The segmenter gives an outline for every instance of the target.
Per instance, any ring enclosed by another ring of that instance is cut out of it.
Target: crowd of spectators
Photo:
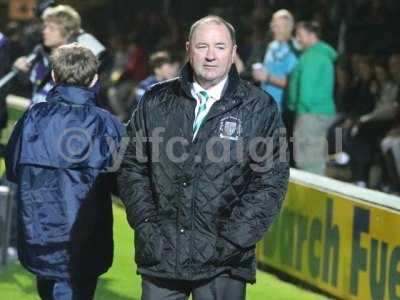
[[[397,39],[399,3],[394,0],[360,0],[354,1],[300,0],[294,1],[276,0],[254,1],[253,10],[241,14],[230,8],[214,6],[207,13],[223,15],[234,24],[238,32],[238,57],[236,64],[243,77],[257,84],[276,98],[290,131],[297,120],[287,106],[290,81],[303,52],[295,37],[295,28],[299,21],[306,20],[308,24],[319,24],[318,37],[336,51],[332,72],[334,77],[334,104],[336,113],[329,113],[329,121],[324,122],[324,134],[328,142],[329,155],[327,161],[327,174],[332,174],[329,169],[349,169],[351,175],[346,179],[358,185],[396,193],[400,182],[400,121],[398,110],[400,75],[400,39]],[[179,68],[185,61],[184,46],[187,33],[182,30],[186,27],[184,18],[166,15],[163,11],[153,11],[145,14],[137,13],[131,24],[122,31],[116,27],[108,33],[98,34],[107,47],[107,54],[102,69],[101,79],[105,106],[109,108],[124,121],[128,120],[133,109],[143,93],[151,84],[177,76]],[[12,51],[11,61],[29,52],[40,39],[40,25],[35,21],[28,26],[11,22],[2,32],[8,37]],[[17,84],[9,92],[28,97],[28,86]],[[274,58],[285,57],[285,63],[276,65]],[[284,12],[277,20],[274,15],[277,11]],[[293,166],[297,165],[294,157]]]

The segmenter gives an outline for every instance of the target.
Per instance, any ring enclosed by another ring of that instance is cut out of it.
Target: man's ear
[[[236,57],[237,49],[237,45],[235,45],[233,46],[232,55],[232,63],[234,63]]]
[[[97,83],[98,79],[98,74],[96,73],[93,78],[89,86],[90,89],[92,87]]]
[[[186,52],[189,52],[190,44],[190,43],[188,40],[186,43]]]

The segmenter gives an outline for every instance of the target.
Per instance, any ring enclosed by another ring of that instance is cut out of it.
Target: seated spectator
[[[351,131],[359,122],[360,117],[365,114],[372,112],[375,106],[376,98],[372,87],[374,84],[374,77],[372,65],[372,59],[360,56],[358,54],[351,58],[351,62],[354,74],[353,79],[348,85],[346,93],[347,95],[345,99],[340,100],[339,107],[341,116],[329,130],[328,139],[330,142],[330,149],[335,148],[339,142],[343,150],[338,152],[339,149],[335,149],[335,158],[337,163],[347,163],[350,159],[350,167],[352,175],[352,180],[361,186],[366,186],[368,181],[369,167],[372,161],[373,155],[373,149],[370,147],[371,143],[363,139],[361,134],[355,137],[351,137]],[[339,137],[335,134],[338,129],[341,134]],[[341,141],[337,141],[336,138],[343,138]],[[334,147],[331,141],[334,141]],[[339,77],[338,83],[341,82]]]
[[[392,78],[397,85],[400,86],[400,53],[396,53],[396,54],[391,55],[389,59],[389,71]]]
[[[357,115],[353,114],[350,126],[351,126],[349,144],[348,150],[350,155],[350,164],[353,180],[358,186],[368,186],[369,180],[369,173],[371,165],[379,153],[379,141],[391,127],[394,119],[397,105],[395,101],[396,96],[396,87],[388,75],[388,71],[384,63],[375,64],[375,71],[377,71],[374,76],[372,66],[374,66],[370,60],[365,59],[360,62],[359,68],[361,80],[358,87],[358,93],[354,94],[358,98],[359,104],[359,110]]]
[[[388,97],[395,97],[396,101],[391,105],[386,105],[387,109],[381,109],[379,117],[392,118],[394,119],[394,123],[390,131],[385,136],[380,143],[383,160],[383,168],[386,181],[383,184],[383,190],[386,192],[392,192],[399,194],[400,178],[400,124],[399,115],[400,111],[399,104],[400,64],[400,54],[393,54],[389,59],[389,70],[392,86],[387,93]],[[396,90],[397,91],[396,96],[394,96]]]
[[[367,114],[362,115],[359,120],[361,124],[374,121],[392,121],[396,114],[396,108],[398,104],[396,101],[399,92],[399,88],[390,75],[387,64],[384,62],[377,62],[374,66],[374,71],[376,80],[371,87],[372,91],[376,96],[376,103],[375,107],[373,111]]]
[[[381,140],[380,146],[383,158],[383,166],[385,173],[386,177],[386,181],[382,184],[382,190],[385,192],[400,194],[400,136],[400,125],[398,121],[396,126],[390,130],[385,137]]]
[[[348,154],[343,152],[343,144],[345,144],[345,140],[343,138],[347,136],[344,126],[344,121],[348,118],[354,96],[354,82],[352,70],[344,61],[336,66],[335,98],[336,115],[332,124],[328,130],[328,139],[329,153],[335,161],[333,162],[340,164],[346,164],[349,159]]]

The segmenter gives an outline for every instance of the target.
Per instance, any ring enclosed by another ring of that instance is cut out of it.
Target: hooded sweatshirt
[[[300,58],[298,63],[291,76],[289,86],[288,108],[298,114],[313,114],[331,116],[335,114],[334,97],[333,99],[334,89],[334,63],[337,57],[336,51],[326,43],[319,41],[305,51]]]

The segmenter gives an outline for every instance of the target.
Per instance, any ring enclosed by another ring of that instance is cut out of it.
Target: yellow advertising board
[[[327,190],[299,182],[291,181],[282,212],[259,245],[258,252],[258,258],[260,262],[308,283],[342,299],[382,300],[387,299],[400,299],[400,212],[395,208],[365,201],[357,197],[350,197],[338,191]],[[377,196],[385,194],[373,192]]]

